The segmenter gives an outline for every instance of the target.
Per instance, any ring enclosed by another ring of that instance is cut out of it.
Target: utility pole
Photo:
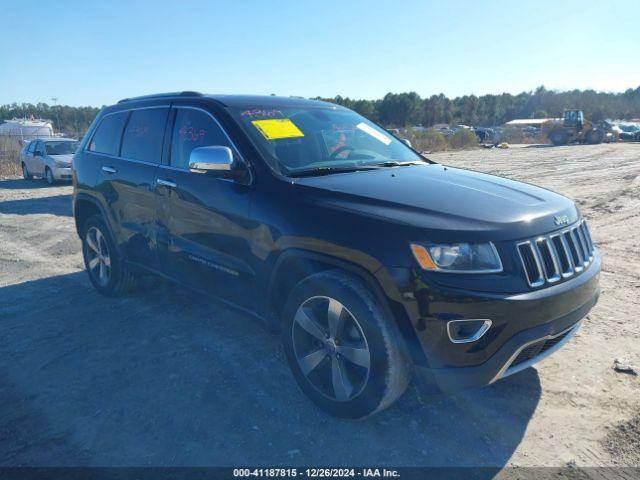
[[[52,97],[51,101],[52,100],[54,104],[54,110],[56,113],[57,124],[59,132],[61,131],[60,121],[59,118],[59,113],[57,108],[55,107],[58,105],[56,105],[58,98],[56,97]]]

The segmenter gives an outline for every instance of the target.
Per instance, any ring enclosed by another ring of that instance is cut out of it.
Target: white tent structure
[[[12,119],[0,124],[0,138],[4,138],[9,137],[20,141],[21,142],[29,141],[38,138],[46,138],[55,137],[51,120],[37,119],[32,120],[28,119]]]

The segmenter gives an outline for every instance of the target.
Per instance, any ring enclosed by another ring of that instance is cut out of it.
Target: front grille
[[[522,350],[511,364],[510,366],[514,366],[532,359],[552,348],[564,339],[569,334],[571,330],[569,330],[553,338],[542,340],[526,347]]]
[[[547,284],[551,284],[572,276],[584,270],[593,260],[594,246],[585,221],[581,222],[575,226],[560,232],[519,243],[517,247],[518,252],[528,284],[533,287],[537,287]]]

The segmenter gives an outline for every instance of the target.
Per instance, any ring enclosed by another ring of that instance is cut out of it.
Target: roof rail
[[[144,100],[152,99],[157,98],[174,97],[179,96],[195,96],[200,97],[204,95],[200,92],[192,91],[182,91],[180,92],[170,92],[157,94],[153,94],[134,97],[121,99],[117,103],[119,104],[131,101]]]

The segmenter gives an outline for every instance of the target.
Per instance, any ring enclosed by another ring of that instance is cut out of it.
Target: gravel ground
[[[412,389],[394,406],[373,418],[356,422],[333,419],[318,411],[299,391],[288,369],[277,338],[266,333],[249,317],[163,282],[125,299],[108,299],[95,294],[83,270],[79,243],[72,224],[69,186],[46,187],[39,181],[0,179],[0,466],[39,465],[234,465],[241,464],[378,465],[565,466],[640,465],[640,444],[636,416],[640,410],[640,377],[613,371],[614,358],[623,357],[640,366],[640,143],[547,148],[526,147],[433,154],[431,158],[446,164],[497,174],[551,188],[576,200],[590,224],[592,236],[603,253],[602,296],[575,339],[545,362],[493,385],[452,396],[418,397]]]

